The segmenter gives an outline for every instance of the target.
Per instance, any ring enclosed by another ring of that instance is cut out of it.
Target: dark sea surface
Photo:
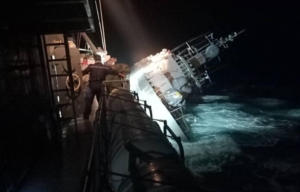
[[[300,106],[299,102],[285,100],[276,98],[256,97],[248,95],[240,95],[230,94],[230,96],[219,95],[210,95],[204,96],[201,104],[189,106],[189,110],[199,118],[188,118],[191,128],[191,142],[184,145],[187,167],[196,174],[203,177],[204,184],[211,188],[229,192],[234,191],[282,191],[293,192],[300,191]]]

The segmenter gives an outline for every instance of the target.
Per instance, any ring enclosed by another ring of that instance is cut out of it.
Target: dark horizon
[[[208,2],[190,1],[186,2],[165,0],[164,2],[156,1],[139,1],[137,0],[129,2],[109,0],[102,0],[104,17],[104,23],[108,50],[110,55],[115,55],[125,62],[131,61],[136,62],[150,54],[154,54],[165,48],[171,49],[187,40],[204,33],[208,31],[218,32],[222,34],[226,34],[244,29],[250,34],[249,43],[256,38],[257,48],[260,48],[259,45],[265,45],[275,50],[274,44],[280,46],[285,45],[292,46],[291,38],[296,37],[297,27],[293,26],[294,21],[296,14],[290,4],[270,1],[258,2],[240,2],[236,0],[232,0],[225,3],[212,1]],[[135,52],[142,53],[135,56]],[[248,49],[252,49],[251,44]],[[243,39],[243,36],[238,39]]]
[[[247,32],[239,36],[222,57],[225,64],[231,64],[230,69],[242,74],[236,74],[236,76],[248,76],[248,81],[255,81],[263,83],[273,83],[284,86],[294,86],[298,87],[300,79],[297,73],[298,63],[299,48],[297,44],[297,35],[299,31],[295,23],[299,18],[293,5],[286,2],[272,1],[255,2],[251,1],[241,1],[234,0],[223,2],[211,1],[207,2],[191,1],[185,2],[178,0],[173,1],[167,0],[162,2],[157,0],[147,1],[141,1],[137,0],[128,2],[112,0],[102,0],[104,17],[104,22],[108,54],[118,58],[118,62],[132,65],[143,58],[160,52],[163,48],[172,49],[190,39],[197,36],[210,31],[215,33],[216,37],[220,37],[246,28]]]

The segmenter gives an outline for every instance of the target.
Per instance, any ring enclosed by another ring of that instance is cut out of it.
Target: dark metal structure
[[[95,8],[97,1],[89,0],[33,0],[25,1],[17,0],[15,1],[4,1],[2,5],[8,12],[5,11],[1,12],[1,30],[20,31],[24,32],[41,33],[50,33],[73,32],[91,32],[100,27],[96,24],[99,22],[94,22],[97,18],[96,8]]]
[[[91,0],[68,0],[64,1],[56,0],[37,0],[21,1],[3,1],[1,7],[7,11],[0,12],[0,30],[1,34],[0,45],[0,88],[1,92],[0,107],[0,116],[1,120],[0,133],[0,191],[8,192],[17,191],[21,183],[36,162],[36,160],[46,148],[60,148],[62,140],[61,125],[58,106],[53,97],[53,87],[51,79],[53,74],[49,73],[49,62],[52,62],[47,53],[47,46],[44,40],[44,35],[58,33],[63,34],[63,42],[60,44],[65,47],[66,58],[64,58],[69,72],[62,75],[69,77],[71,89],[67,91],[74,97],[74,92],[73,77],[71,67],[68,41],[68,37],[76,37],[76,32],[93,32],[99,27],[96,6],[100,2]],[[72,106],[74,115],[72,118],[76,116],[74,108],[74,102],[63,104]]]
[[[0,170],[0,191],[14,191],[21,179],[25,176],[27,172],[34,163],[34,160],[41,149],[58,142],[57,129],[58,124],[56,124],[53,105],[51,103],[49,88],[46,72],[46,67],[42,60],[40,36],[24,34],[23,35],[11,34],[6,34],[5,38],[1,38],[0,69],[1,73],[0,77],[1,91],[0,109],[1,111],[0,146]]]

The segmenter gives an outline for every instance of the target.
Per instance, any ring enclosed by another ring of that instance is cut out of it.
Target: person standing
[[[89,83],[86,94],[85,100],[85,104],[84,119],[89,119],[89,116],[91,112],[91,109],[94,98],[96,96],[98,102],[101,95],[102,89],[102,81],[105,81],[107,75],[111,74],[114,75],[118,75],[122,77],[124,77],[124,75],[120,73],[119,73],[115,70],[113,70],[110,66],[104,65],[101,62],[101,56],[97,55],[94,55],[95,63],[96,64],[90,65],[82,71],[82,75],[84,76],[85,75],[90,74]]]

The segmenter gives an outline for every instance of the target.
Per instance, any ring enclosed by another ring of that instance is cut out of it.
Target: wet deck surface
[[[57,149],[48,149],[42,154],[32,171],[30,172],[21,188],[20,192],[64,192],[77,191],[79,192],[82,179],[85,173],[85,168],[92,140],[92,126],[95,116],[95,112],[98,106],[98,102],[94,101],[92,109],[92,113],[90,116],[90,120],[83,120],[83,116],[77,117],[78,131],[78,138],[76,135],[76,130],[74,125],[74,121],[69,122],[63,129],[63,139],[62,148],[59,152]]]

